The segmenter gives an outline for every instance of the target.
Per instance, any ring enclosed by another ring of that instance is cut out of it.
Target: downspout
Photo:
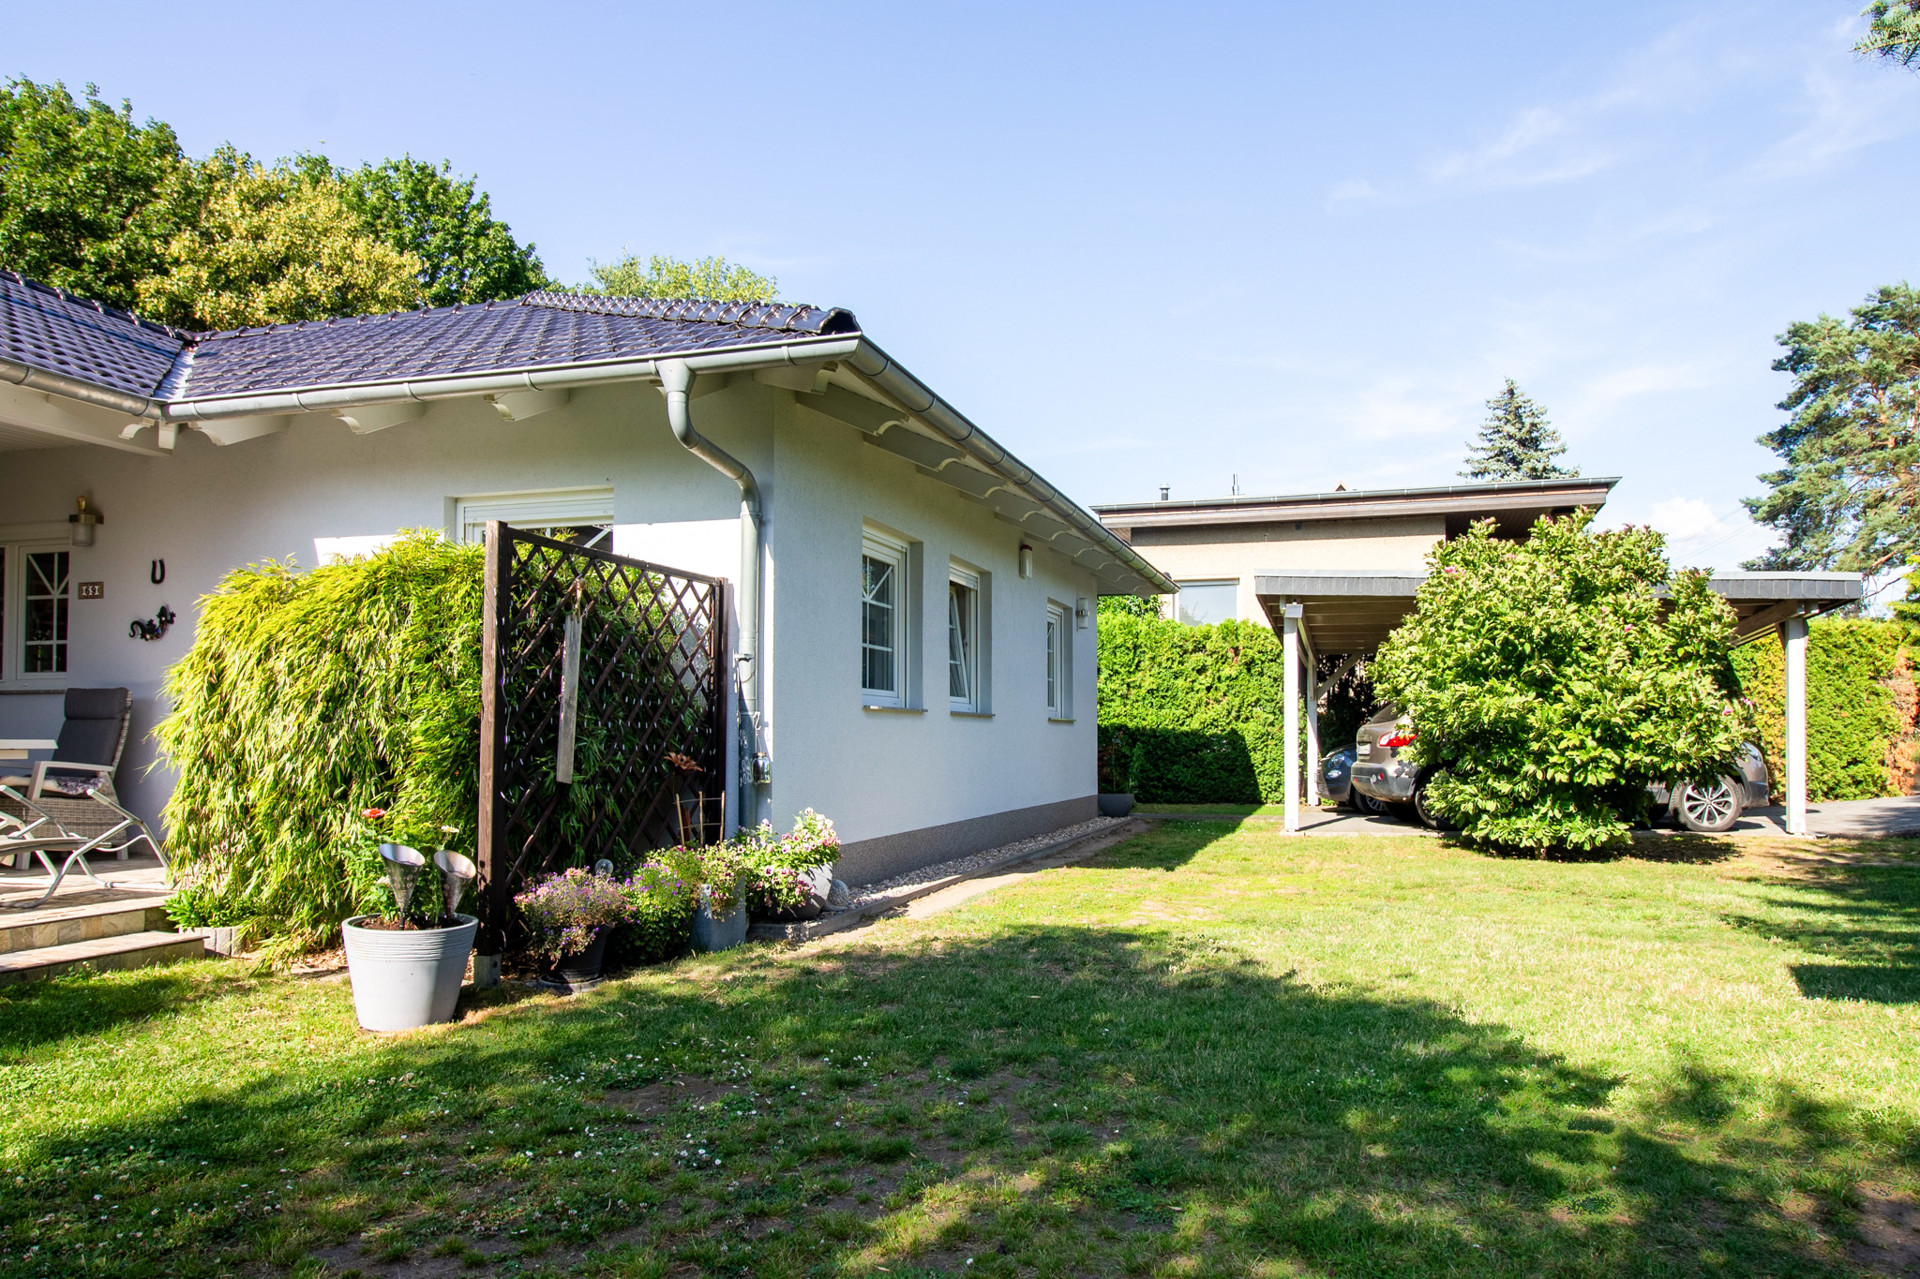
[[[755,826],[763,819],[763,788],[770,780],[770,763],[760,746],[765,728],[762,706],[761,650],[763,538],[761,496],[754,476],[744,464],[699,434],[692,425],[689,396],[694,373],[685,360],[660,360],[657,368],[672,430],[680,445],[736,483],[740,491],[741,527],[737,611],[740,621],[737,662],[740,688],[739,757],[740,800],[736,811],[740,826]]]

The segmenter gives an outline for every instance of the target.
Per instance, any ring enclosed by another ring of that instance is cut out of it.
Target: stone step
[[[207,953],[202,936],[198,931],[184,933],[145,931],[0,954],[0,983],[39,980],[84,967],[100,970],[132,968],[203,956]]]
[[[59,905],[14,912],[0,911],[0,955],[143,932],[170,932],[173,928],[163,907],[164,896],[140,895],[120,900],[98,900],[70,906]],[[63,901],[56,895],[55,904]]]

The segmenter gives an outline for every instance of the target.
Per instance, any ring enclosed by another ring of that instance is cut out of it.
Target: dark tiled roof
[[[0,272],[0,357],[128,393],[175,400],[673,355],[781,343],[797,337],[858,332],[851,313],[803,306],[623,298],[536,292],[515,300],[213,333],[180,333]]]
[[[191,336],[26,279],[17,273],[0,271],[0,357],[135,396],[149,396],[175,363]]]

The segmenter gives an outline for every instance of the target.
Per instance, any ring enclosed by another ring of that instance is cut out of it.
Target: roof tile
[[[643,359],[789,341],[798,336],[858,333],[857,320],[845,310],[778,304],[604,297],[539,291],[514,300],[209,333],[182,333],[9,274],[0,272],[0,357],[127,393],[177,400],[630,359]]]

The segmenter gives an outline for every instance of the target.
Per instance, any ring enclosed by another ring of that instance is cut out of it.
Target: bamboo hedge
[[[343,919],[382,904],[377,837],[426,847],[472,847],[477,797],[483,550],[414,531],[378,554],[301,571],[291,563],[268,561],[236,569],[201,601],[194,645],[167,674],[165,689],[172,711],[155,729],[163,758],[179,775],[165,812],[169,847],[193,908],[210,921],[243,924],[250,939],[283,953],[329,944]],[[361,815],[370,807],[387,810],[376,826]]]

